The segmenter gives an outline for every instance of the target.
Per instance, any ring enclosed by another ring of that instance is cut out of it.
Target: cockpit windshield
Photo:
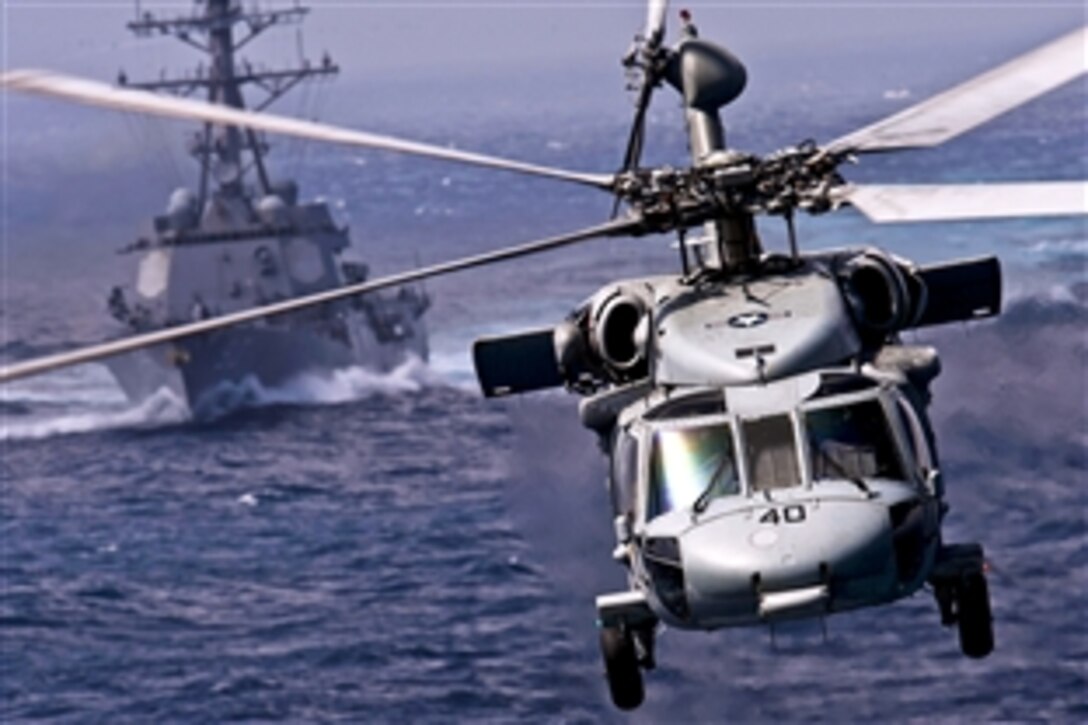
[[[798,463],[797,442],[790,416],[784,415],[773,415],[767,417],[743,421],[742,428],[744,435],[746,457],[748,464],[748,481],[752,491],[765,491],[796,486],[802,482]]]
[[[739,493],[739,487],[731,431],[728,422],[720,422],[696,427],[656,430],[653,435],[647,518],[651,519],[675,509],[689,507],[701,499],[707,501],[720,496]]]
[[[842,478],[849,479],[880,478],[903,480],[903,473],[883,408],[878,400],[867,400],[847,405],[807,411],[805,418],[814,479]]]

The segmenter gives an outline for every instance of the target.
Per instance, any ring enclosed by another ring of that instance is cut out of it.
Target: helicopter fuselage
[[[631,591],[641,596],[599,600],[601,620],[629,623],[652,617],[679,628],[712,629],[815,616],[889,602],[915,592],[930,576],[940,544],[940,481],[923,414],[892,381],[846,370],[810,373],[759,386],[757,399],[750,388],[698,388],[682,391],[657,391],[622,412],[612,435],[610,484],[617,532],[616,558],[629,566]],[[764,395],[776,401],[774,405],[752,405]]]

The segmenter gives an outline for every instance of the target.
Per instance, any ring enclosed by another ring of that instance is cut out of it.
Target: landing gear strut
[[[941,614],[941,621],[944,626],[958,625],[960,647],[964,655],[973,658],[981,658],[990,654],[994,647],[993,620],[981,546],[973,544],[942,547],[931,580]]]

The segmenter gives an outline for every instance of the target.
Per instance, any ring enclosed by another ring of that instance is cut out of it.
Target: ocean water
[[[846,212],[800,223],[805,246],[880,243],[923,262],[997,252],[1006,263],[1006,312],[995,320],[909,334],[911,340],[939,345],[945,366],[932,404],[949,487],[948,539],[984,542],[990,562],[998,649],[986,661],[966,661],[926,593],[887,607],[830,618],[821,629],[663,632],[644,707],[630,716],[611,709],[597,651],[593,597],[623,586],[622,571],[614,564],[603,465],[590,434],[578,427],[573,399],[560,394],[491,403],[475,392],[466,350],[475,335],[550,323],[609,279],[675,266],[666,240],[611,241],[431,283],[433,357],[382,376],[358,369],[255,392],[259,406],[211,423],[192,421],[183,403],[165,394],[136,405],[127,402],[101,366],[91,365],[6,387],[0,402],[0,719],[57,721],[680,722],[939,720],[1088,720],[1088,389],[1088,237],[1083,220],[1020,221],[876,229]],[[303,191],[328,196],[355,229],[356,246],[384,272],[600,221],[611,203],[587,191],[378,155],[311,149],[301,175]],[[16,359],[102,337],[107,332],[105,291],[128,277],[126,261],[104,253],[128,238],[85,243],[58,235],[50,248],[41,219],[18,228],[7,249],[2,357]],[[1083,85],[1068,88],[940,151],[878,160],[859,169],[855,179],[1082,178],[1087,169]],[[596,118],[569,122],[542,117],[513,129],[484,123],[462,129],[462,145],[575,168],[612,168],[622,127]],[[858,108],[845,104],[819,127],[796,133],[828,138],[849,129]],[[683,140],[659,121],[666,156]],[[782,230],[769,223],[764,232],[769,246],[783,244]],[[120,236],[125,225],[98,220]]]

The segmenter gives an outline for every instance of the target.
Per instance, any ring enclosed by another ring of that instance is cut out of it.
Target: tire
[[[973,658],[984,658],[994,650],[993,622],[987,583],[984,575],[980,573],[967,576],[959,584],[957,594],[957,612],[960,646],[964,655]]]
[[[634,710],[644,701],[644,686],[633,641],[630,634],[616,627],[602,627],[600,631],[600,647],[605,666],[612,701],[620,710]]]

